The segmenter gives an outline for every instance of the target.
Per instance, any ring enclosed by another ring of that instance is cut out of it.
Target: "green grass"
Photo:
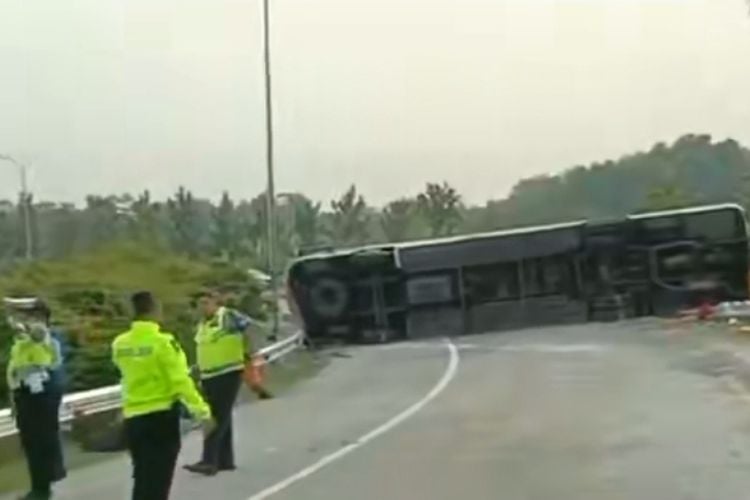
[[[267,375],[266,387],[276,397],[280,397],[298,383],[319,373],[326,365],[326,359],[306,352],[301,351],[289,355],[281,362],[272,366]],[[89,422],[78,425],[74,433],[65,433],[64,440],[66,464],[69,474],[75,474],[75,470],[97,463],[119,457],[122,452],[108,453],[85,452],[80,445],[81,433],[86,433],[86,427],[96,430],[107,424],[107,419],[111,424],[117,413],[97,416]],[[0,495],[21,490],[28,484],[25,462],[21,454],[17,436],[0,440]],[[241,389],[239,404],[253,404],[258,399],[248,389]],[[74,434],[77,439],[73,439]]]

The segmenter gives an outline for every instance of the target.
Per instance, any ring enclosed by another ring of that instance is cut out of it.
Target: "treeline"
[[[632,154],[615,161],[607,161],[586,166],[576,166],[558,175],[541,176],[523,180],[516,185],[507,199],[488,203],[485,209],[487,217],[502,224],[530,224],[575,218],[609,218],[636,211],[672,208],[689,205],[733,201],[745,205],[750,199],[750,151],[733,140],[714,142],[709,135],[685,135],[672,144],[658,143],[648,151]]]
[[[397,199],[381,207],[372,206],[354,185],[337,198],[324,203],[314,201],[300,193],[285,194],[277,198],[279,235],[277,249],[282,260],[299,252],[322,247],[352,246],[366,243],[391,242],[491,230],[522,225],[548,223],[579,218],[609,218],[635,211],[725,201],[750,202],[750,152],[735,141],[714,142],[707,135],[685,135],[672,144],[659,143],[648,151],[626,156],[618,160],[573,167],[560,174],[540,176],[521,180],[506,199],[492,200],[480,206],[467,204],[456,189],[444,182],[427,183],[423,192]],[[266,201],[263,193],[249,199],[234,199],[227,193],[217,202],[199,198],[183,187],[166,200],[154,200],[147,191],[137,195],[88,196],[84,205],[31,201],[31,220],[35,258],[59,259],[118,241],[145,242],[193,258],[218,258],[264,268],[266,261]],[[0,259],[7,264],[23,256],[24,244],[22,221],[18,203],[3,200],[0,204]]]
[[[226,191],[217,203],[197,197],[181,186],[174,195],[165,200],[154,200],[148,191],[135,195],[87,196],[83,207],[67,203],[29,202],[34,257],[42,259],[59,259],[118,241],[142,242],[194,258],[219,258],[264,268],[267,261],[267,208],[265,192],[247,200],[235,200]],[[354,186],[325,206],[299,193],[285,193],[276,199],[278,238],[275,251],[285,258],[303,251],[323,247],[400,240],[431,235],[449,235],[459,230],[464,205],[455,189],[444,183],[427,185],[425,192],[414,198],[405,198],[389,204],[381,211],[370,206]],[[0,200],[0,259],[11,262],[25,256],[25,243],[23,221],[23,204]]]

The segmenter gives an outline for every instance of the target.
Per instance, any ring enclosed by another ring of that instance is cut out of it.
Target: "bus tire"
[[[317,279],[310,291],[310,305],[315,314],[322,318],[328,319],[332,319],[341,317],[347,308],[349,301],[349,294],[346,286],[342,280],[334,277],[322,277]]]

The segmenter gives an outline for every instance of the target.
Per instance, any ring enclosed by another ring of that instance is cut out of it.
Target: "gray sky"
[[[750,20],[744,0],[273,0],[275,95],[278,124],[277,177],[280,191],[299,190],[319,199],[330,199],[354,181],[374,204],[418,191],[427,180],[446,180],[457,186],[472,203],[504,195],[518,178],[625,154],[686,132],[708,132],[719,138],[730,136],[750,145]],[[259,0],[0,0],[0,150],[33,163],[33,186],[43,199],[79,200],[86,192],[107,193],[149,189],[163,197],[182,183],[204,196],[216,197],[226,187],[234,196],[250,196],[262,190],[265,184],[260,49]],[[16,175],[7,164],[0,171],[0,196],[11,197],[17,188]]]

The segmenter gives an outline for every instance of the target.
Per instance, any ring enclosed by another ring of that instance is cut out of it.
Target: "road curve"
[[[520,331],[455,339],[458,353],[443,341],[348,349],[317,377],[305,382],[280,399],[238,409],[240,470],[205,480],[178,470],[173,498],[246,500],[385,499],[566,499],[587,500],[654,499],[735,500],[748,497],[750,489],[750,407],[747,397],[727,387],[704,340],[668,337],[653,321]],[[59,487],[57,499],[128,498],[130,466],[124,457],[78,471]],[[194,460],[200,447],[195,436],[185,443],[182,462]]]

